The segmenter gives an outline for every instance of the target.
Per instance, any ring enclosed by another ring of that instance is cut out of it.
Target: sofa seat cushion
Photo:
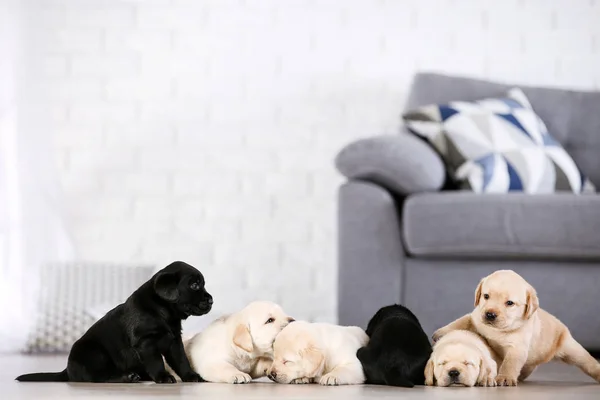
[[[492,257],[503,256],[525,258],[595,259],[600,259],[600,195],[577,196],[572,194],[531,195],[516,193],[480,196],[469,192],[448,192],[444,193],[425,193],[413,195],[407,198],[403,206],[403,238],[408,253],[413,256],[471,257]]]

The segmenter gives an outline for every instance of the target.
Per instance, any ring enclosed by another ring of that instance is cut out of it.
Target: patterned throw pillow
[[[534,111],[525,94],[519,89],[511,89],[505,98],[484,99],[474,102],[457,101],[446,104],[430,105],[406,112],[403,116],[407,128],[413,133],[426,139],[439,153],[446,163],[450,175],[461,187],[479,193],[505,193],[511,191],[520,191],[528,193],[550,193],[558,191],[570,191],[574,193],[595,192],[593,185],[580,171],[571,157],[549,133],[543,121]]]
[[[24,351],[28,353],[60,353],[69,351],[73,343],[85,333],[87,329],[108,311],[124,301],[130,294],[153,275],[155,267],[111,264],[88,263],[47,265],[41,271],[41,285],[37,318]]]

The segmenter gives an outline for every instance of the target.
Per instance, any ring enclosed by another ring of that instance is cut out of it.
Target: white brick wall
[[[335,320],[335,193],[341,180],[331,164],[339,147],[357,137],[396,130],[411,77],[416,70],[434,70],[523,83],[591,88],[600,87],[600,1],[581,0],[31,0],[37,2],[35,29],[40,45],[39,96],[50,111],[46,124],[54,135],[69,218],[82,259],[165,263],[182,258],[204,271],[218,311],[229,310],[259,296],[280,301],[296,318]]]

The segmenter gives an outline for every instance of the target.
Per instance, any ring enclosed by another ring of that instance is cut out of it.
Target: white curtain
[[[40,284],[38,270],[44,263],[71,259],[72,249],[61,210],[56,175],[53,167],[52,140],[48,131],[44,129],[42,114],[38,113],[30,83],[34,81],[31,71],[34,61],[28,54],[27,6],[30,2],[19,0],[0,0],[0,308],[0,352],[16,351],[23,347],[35,317]]]

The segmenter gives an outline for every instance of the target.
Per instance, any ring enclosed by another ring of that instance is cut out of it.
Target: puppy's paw
[[[482,376],[477,382],[475,386],[488,387],[495,387],[496,385],[496,374],[495,372],[491,372],[485,376]]]
[[[496,372],[494,371],[490,373],[489,373],[485,379],[486,380],[485,385],[485,386],[490,387],[495,387],[497,386],[496,379]]]
[[[228,382],[230,383],[237,384],[244,384],[248,383],[252,381],[251,375],[241,372],[238,373],[230,377]]]
[[[432,338],[433,342],[435,343],[445,335],[448,333],[442,328],[440,328],[433,333]]]
[[[304,378],[300,378],[294,379],[289,383],[293,384],[309,384],[313,382],[312,378],[302,377]]]
[[[157,383],[163,384],[167,384],[176,383],[176,379],[170,374],[165,372],[165,373],[158,376],[154,381]]]
[[[124,382],[131,383],[136,383],[141,381],[141,379],[140,375],[134,372],[131,372],[125,376]]]
[[[497,386],[517,386],[518,382],[517,377],[515,377],[504,375],[498,375],[495,380]]]
[[[203,382],[203,380],[200,376],[200,375],[194,372],[191,372],[181,377],[182,381],[185,382]]]
[[[477,382],[477,386],[486,387],[496,387],[496,381],[494,376],[489,375],[481,380],[482,381]]]
[[[496,379],[493,377],[488,377],[485,386],[490,387],[495,387],[497,386]]]
[[[321,377],[320,381],[319,382],[320,385],[324,385],[331,386],[338,385],[342,384],[341,380],[335,375],[330,373]]]

